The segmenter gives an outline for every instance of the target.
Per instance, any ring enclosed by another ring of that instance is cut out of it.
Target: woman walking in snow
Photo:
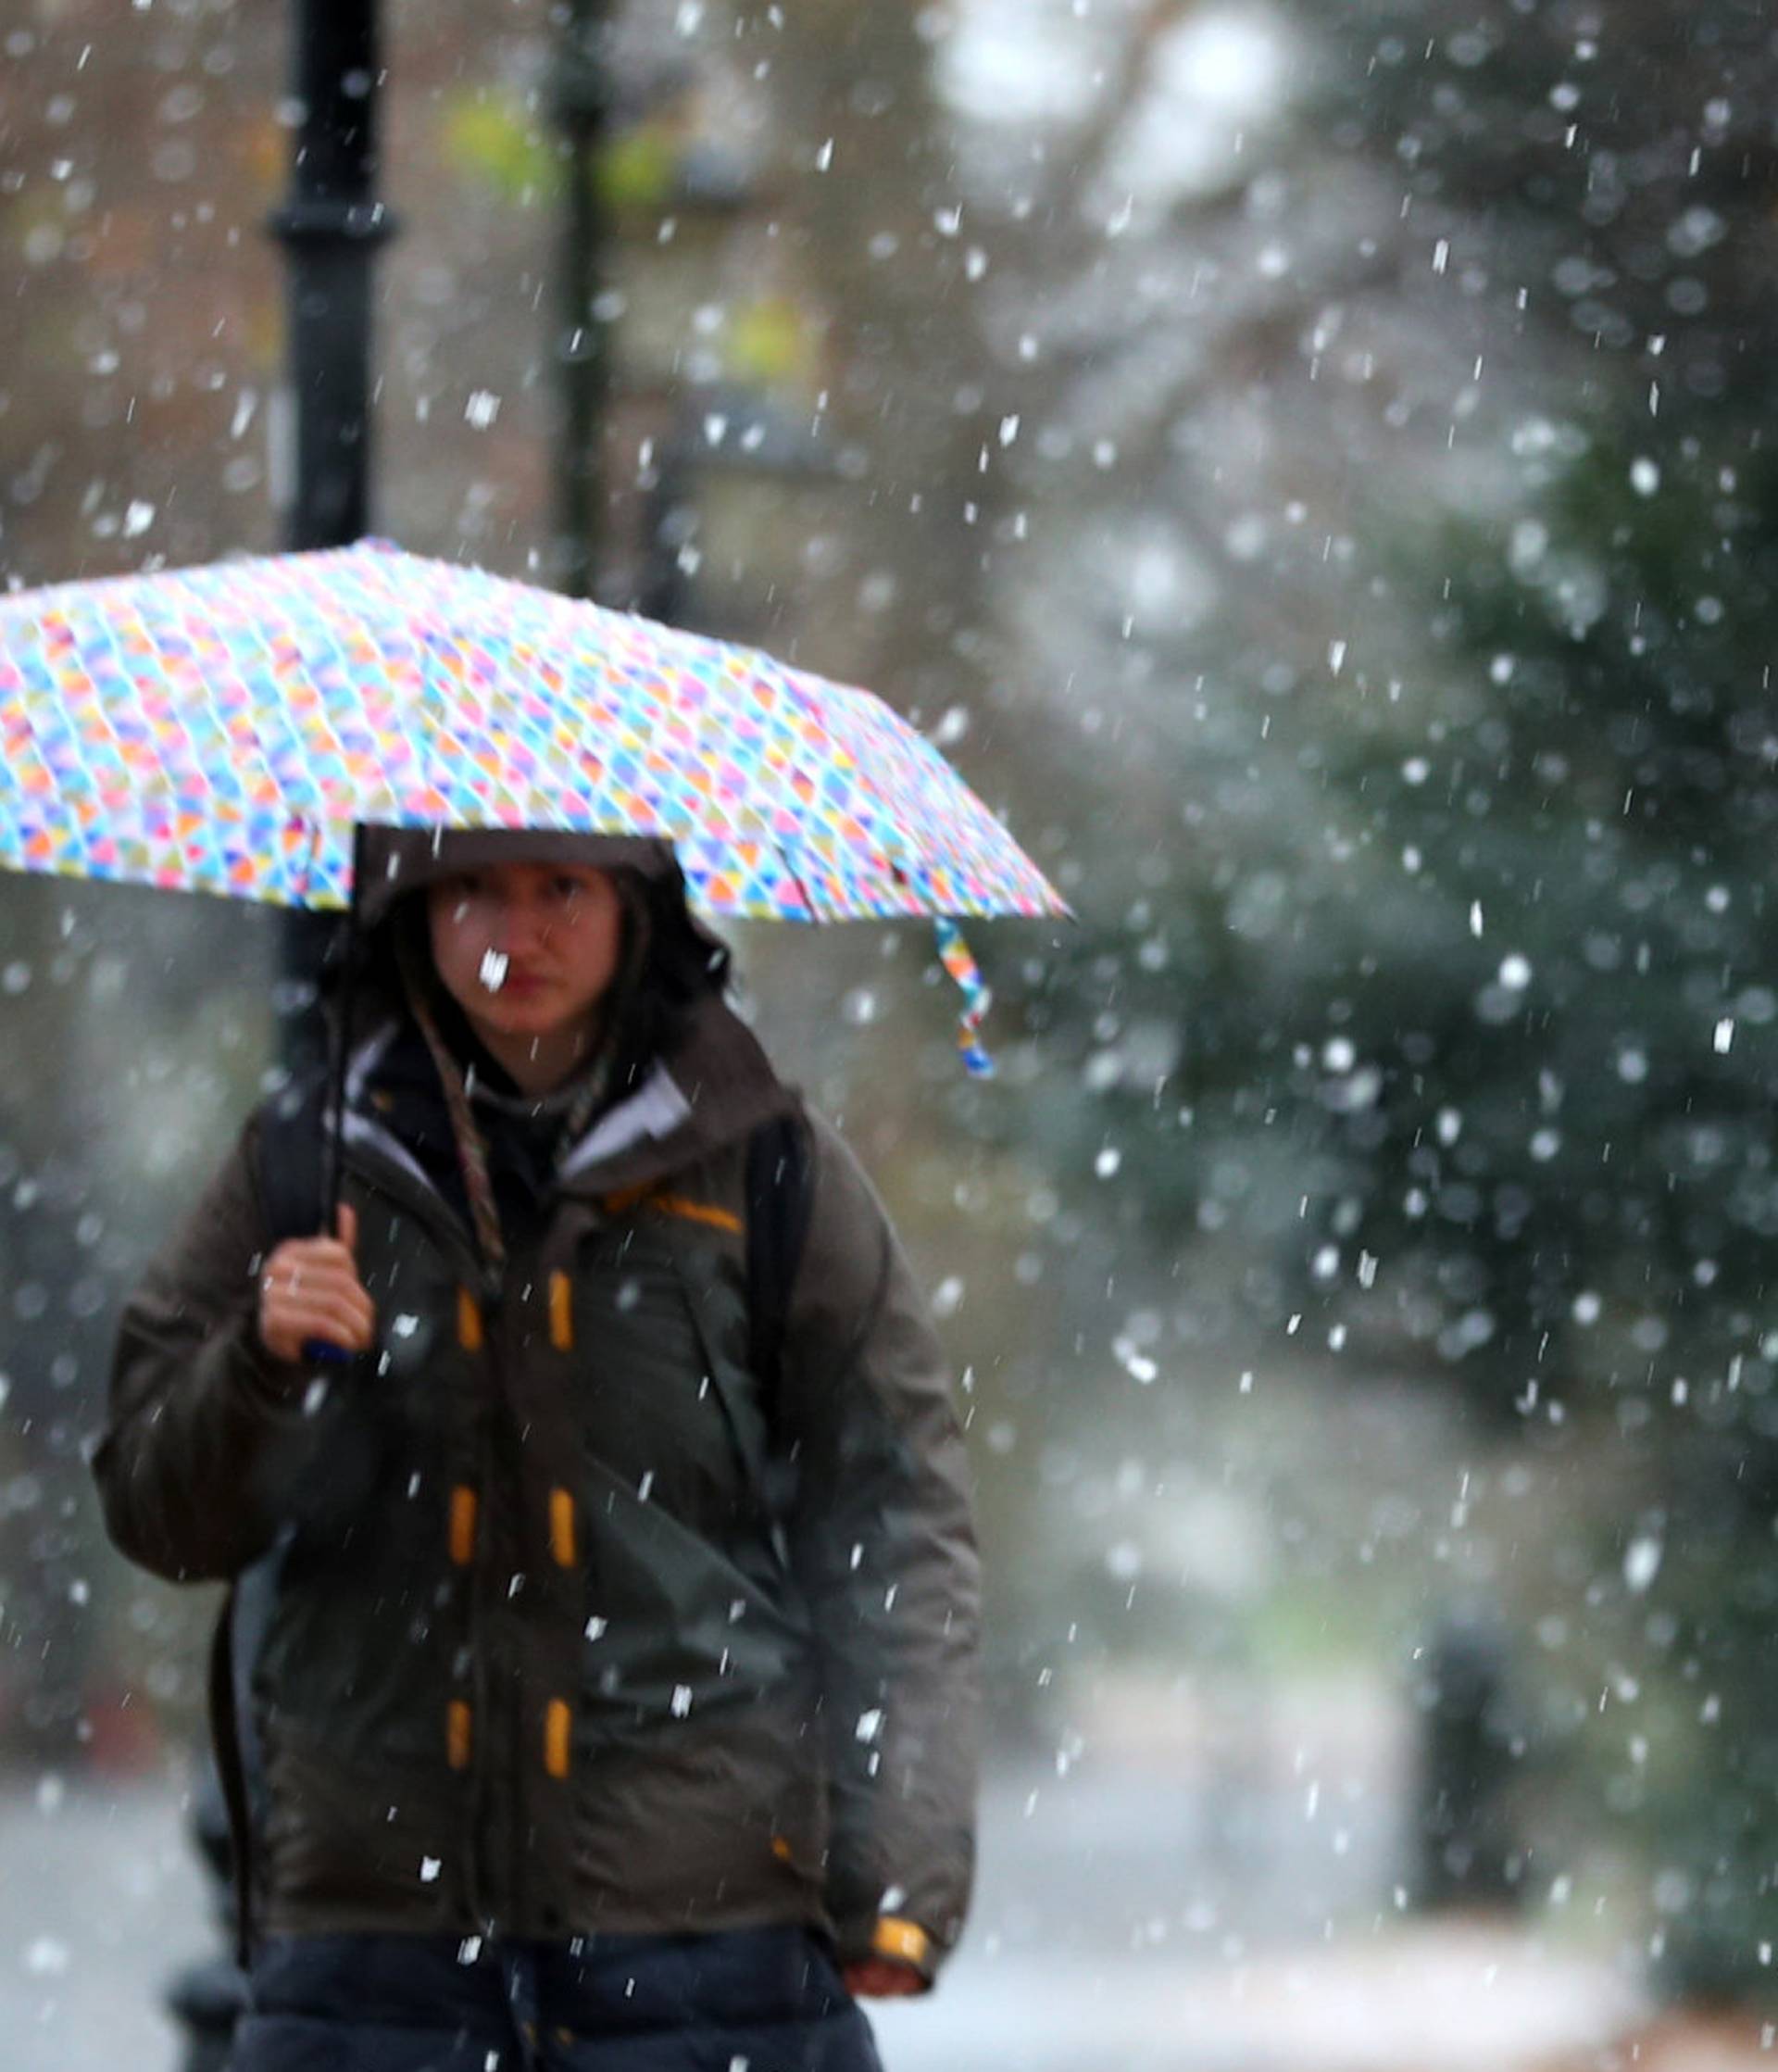
[[[237,1869],[252,1927],[252,2007],[237,2038],[236,2072],[466,2072],[528,2065],[565,2072],[870,2072],[877,2056],[855,1996],[922,1990],[961,1929],[972,1860],[977,1580],[963,1451],[930,1317],[878,1200],[834,1131],[790,1094],[722,997],[726,957],[692,920],[670,848],[631,838],[423,831],[369,836],[354,1052],[339,1119],[315,1089],[265,1106],[125,1313],[96,1474],[113,1539],[160,1576],[235,1585],[215,1683],[221,1764],[237,1787]],[[344,1177],[335,1235],[316,1237],[325,1134],[340,1127]],[[314,1340],[353,1355],[350,1366],[317,1367]]]

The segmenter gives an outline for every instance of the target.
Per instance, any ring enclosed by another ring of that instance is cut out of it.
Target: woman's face
[[[478,1034],[498,1054],[516,1041],[544,1042],[583,1031],[618,973],[622,950],[623,907],[616,884],[607,873],[574,864],[504,863],[458,873],[428,887],[432,958],[440,981]]]

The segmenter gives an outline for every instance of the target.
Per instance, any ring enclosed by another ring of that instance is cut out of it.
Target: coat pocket
[[[299,1735],[275,1732],[268,1737],[264,1754],[269,1803],[259,1842],[269,1924],[314,1930],[323,1926],[447,1928],[469,1914],[468,1821],[460,1785],[441,1767],[392,1764],[367,1770],[343,1764],[334,1746]]]
[[[826,1799],[817,1716],[784,1692],[768,1701],[740,1700],[604,1747],[590,1763],[577,1814],[577,1874],[587,1890],[622,1894],[622,1902],[660,1918],[717,1917],[760,1903],[767,1915],[819,1920],[827,1837]]]

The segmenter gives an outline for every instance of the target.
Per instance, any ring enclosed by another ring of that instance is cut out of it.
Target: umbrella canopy
[[[0,866],[150,884],[318,908],[348,902],[354,823],[533,827],[657,835],[673,841],[694,894],[713,914],[791,919],[1067,912],[1056,891],[933,747],[876,697],[783,666],[766,656],[373,542],[347,548],[61,585],[0,597]]]

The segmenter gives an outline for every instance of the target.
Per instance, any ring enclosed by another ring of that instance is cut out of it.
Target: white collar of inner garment
[[[693,1114],[692,1105],[664,1065],[657,1064],[640,1088],[607,1111],[562,1162],[557,1174],[563,1179],[620,1154],[645,1136],[661,1140],[672,1135]],[[407,1168],[424,1180],[423,1170],[389,1132],[356,1110],[356,1103],[369,1073],[394,1036],[393,1025],[377,1032],[355,1053],[347,1081],[346,1135],[349,1140],[376,1142]]]
[[[693,1114],[692,1105],[664,1065],[657,1065],[639,1090],[609,1110],[563,1160],[558,1175],[564,1179],[622,1152],[645,1136],[662,1140],[675,1133]]]

